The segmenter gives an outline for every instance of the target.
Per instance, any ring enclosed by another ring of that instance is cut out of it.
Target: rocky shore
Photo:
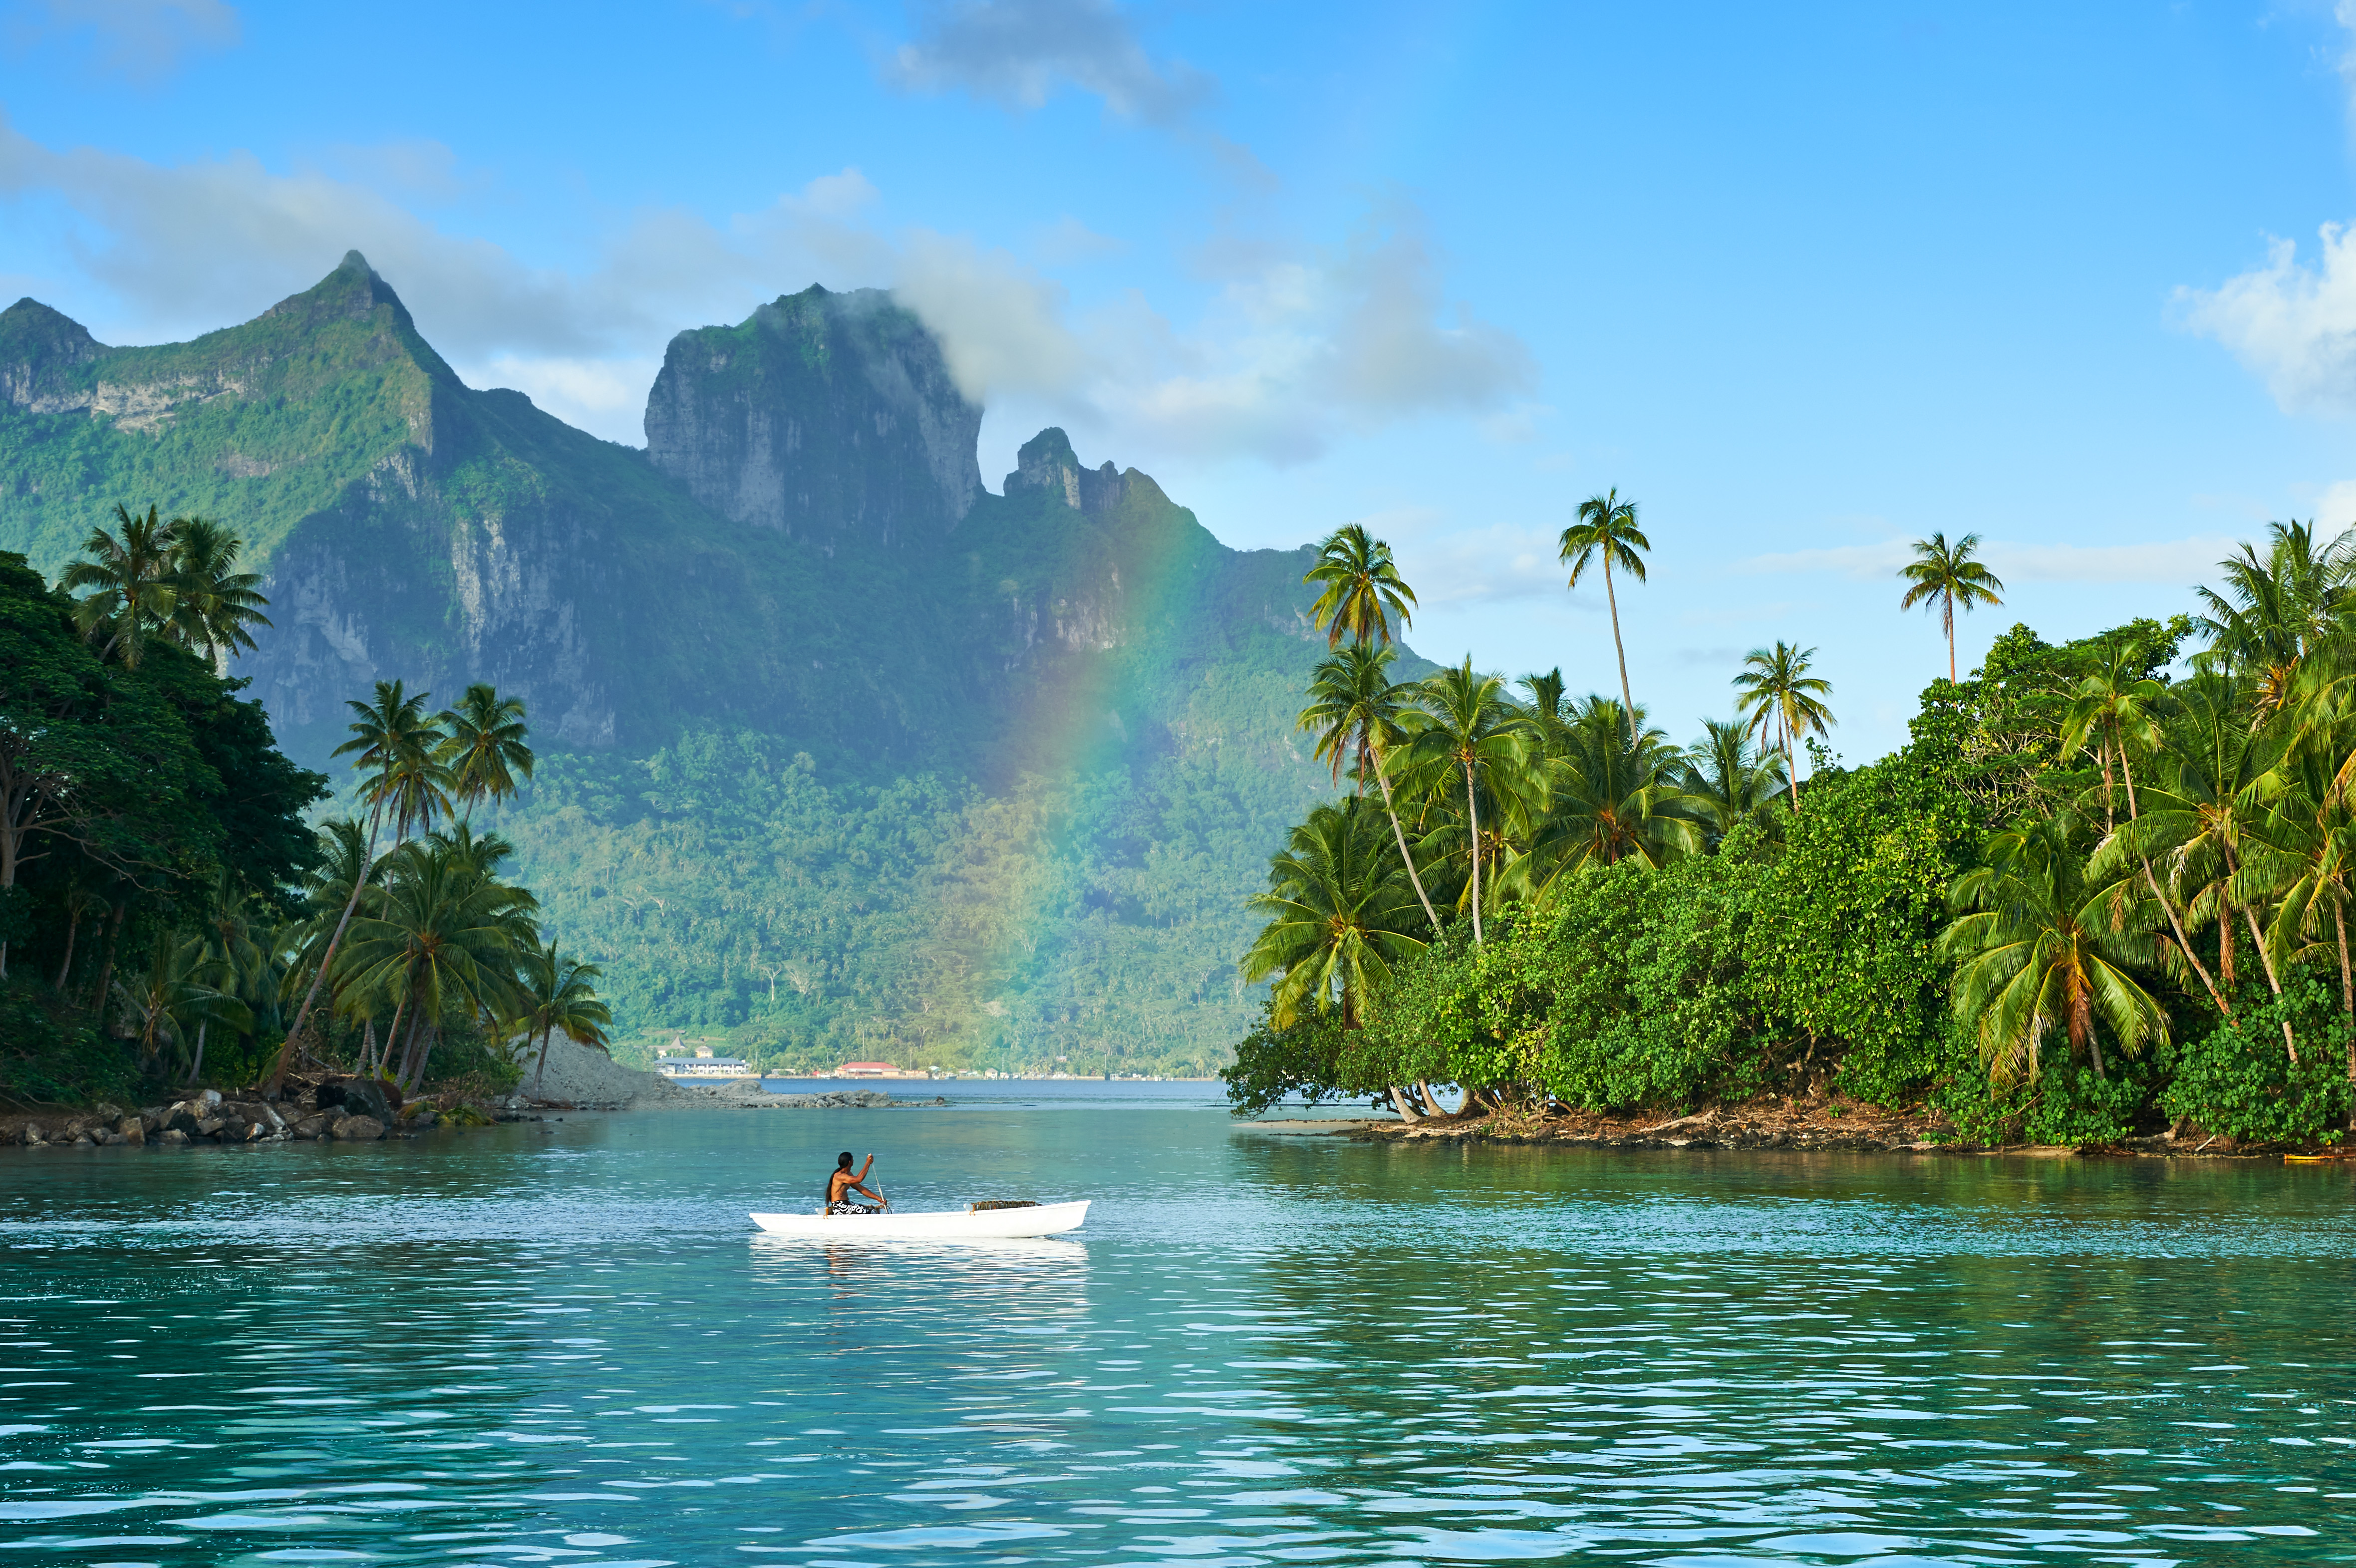
[[[1504,1113],[1429,1117],[1414,1123],[1357,1122],[1345,1136],[1365,1141],[1438,1139],[1620,1149],[1782,1150],[1926,1154],[2006,1154],[2054,1157],[2091,1154],[2280,1157],[2281,1146],[2243,1147],[2228,1136],[2171,1130],[2095,1147],[2031,1145],[1985,1145],[1963,1141],[1941,1120],[1858,1105],[1793,1104],[1765,1101],[1664,1120],[1569,1115],[1537,1115]]]
[[[418,1133],[439,1125],[464,1126],[524,1119],[519,1101],[488,1106],[429,1098],[403,1101],[389,1085],[369,1078],[290,1079],[284,1093],[274,1104],[253,1090],[228,1094],[209,1088],[170,1104],[134,1109],[103,1104],[78,1111],[19,1114],[0,1117],[0,1144],[32,1147],[74,1146],[170,1147],[192,1144],[311,1141],[368,1142]]]

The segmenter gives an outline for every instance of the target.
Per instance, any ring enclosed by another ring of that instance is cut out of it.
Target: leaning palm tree
[[[243,541],[220,524],[201,517],[174,519],[174,549],[169,581],[175,602],[167,629],[170,638],[201,656],[220,674],[234,653],[256,647],[249,628],[273,624],[262,612],[269,603],[260,591],[261,575],[236,570]]]
[[[1338,529],[1319,544],[1316,561],[1302,581],[1323,584],[1323,592],[1311,610],[1313,621],[1328,635],[1329,648],[1338,647],[1345,635],[1355,643],[1387,645],[1393,640],[1392,617],[1401,632],[1408,625],[1417,597],[1397,570],[1388,543],[1373,539],[1362,525],[1352,523]]]
[[[1356,1029],[1370,1013],[1392,965],[1425,946],[1407,932],[1415,912],[1397,862],[1392,860],[1362,796],[1316,806],[1271,863],[1269,891],[1251,902],[1270,920],[1241,963],[1248,982],[1278,976],[1272,997],[1277,1027],[1289,1028],[1310,1008],[1321,1015],[1340,1005],[1344,1029]]]
[[[424,713],[428,692],[406,693],[402,681],[378,682],[373,702],[348,701],[356,718],[348,727],[351,737],[332,754],[354,756],[353,766],[367,774],[362,794],[371,808],[361,875],[353,880],[341,914],[316,963],[310,984],[273,1067],[268,1087],[273,1092],[281,1084],[322,985],[335,968],[337,950],[375,866],[377,836],[388,815],[391,817],[396,849],[412,829],[429,828],[436,816],[448,814],[450,771],[437,755],[445,735]]]
[[[1414,862],[1398,815],[1383,754],[1405,740],[1402,719],[1407,708],[1401,687],[1392,682],[1387,670],[1398,656],[1395,648],[1359,644],[1340,650],[1313,671],[1308,690],[1309,702],[1297,718],[1297,729],[1319,735],[1316,756],[1330,760],[1336,785],[1345,763],[1355,768],[1361,786],[1367,773],[1376,779],[1406,873],[1435,933],[1439,923]]]
[[[472,683],[456,707],[438,714],[438,722],[447,736],[440,750],[440,760],[448,764],[452,774],[451,794],[469,821],[474,805],[486,799],[498,802],[516,794],[519,776],[530,778],[536,758],[527,741],[524,700],[517,697],[501,698],[489,683]]]
[[[164,633],[175,615],[177,601],[174,580],[177,521],[163,522],[152,505],[143,517],[118,502],[115,509],[119,535],[96,527],[82,545],[87,558],[69,564],[60,580],[63,588],[84,594],[75,603],[74,618],[84,636],[102,642],[100,658],[117,656],[127,668],[138,667],[148,638]]]
[[[2169,1016],[2132,976],[2157,956],[2148,930],[2115,923],[2098,889],[2090,893],[2083,860],[2071,841],[2072,824],[2062,815],[2021,830],[1997,834],[1985,846],[1979,865],[1955,880],[1950,900],[1960,913],[1936,944],[1939,956],[1957,963],[1952,992],[1957,1015],[1977,1036],[1981,1055],[1997,1083],[2040,1077],[2044,1040],[2058,1024],[2073,1053],[2087,1052],[2098,1078],[2105,1074],[2096,1025],[2106,1027],[2122,1052],[2133,1056],[2148,1041],[2167,1042]]]
[[[1772,649],[1754,649],[1745,660],[1745,670],[1732,678],[1738,690],[1737,711],[1747,718],[1749,729],[1763,737],[1772,720],[1782,753],[1793,807],[1799,809],[1794,744],[1810,732],[1822,735],[1836,720],[1823,699],[1832,693],[1828,681],[1807,675],[1815,648],[1802,649],[1779,640]]]
[[[1637,502],[1618,500],[1616,488],[1580,503],[1576,522],[1565,528],[1560,536],[1558,559],[1571,567],[1567,586],[1574,590],[1591,560],[1601,560],[1612,626],[1625,714],[1633,726],[1636,712],[1627,672],[1612,575],[1615,564],[1640,583],[1647,579],[1644,552],[1649,550],[1649,541],[1639,527]]]
[[[553,945],[543,947],[535,940],[518,965],[522,1009],[516,1021],[522,1025],[527,1040],[536,1033],[541,1045],[534,1070],[535,1087],[541,1083],[554,1033],[561,1032],[575,1043],[604,1050],[608,1045],[605,1031],[613,1022],[609,1008],[596,997],[594,982],[603,975],[597,965],[561,957]]]
[[[1478,801],[1484,795],[1520,795],[1519,776],[1527,773],[1530,747],[1527,720],[1505,696],[1503,677],[1472,672],[1469,656],[1462,667],[1443,670],[1421,682],[1416,695],[1423,715],[1407,744],[1407,765],[1422,788],[1436,794],[1461,788],[1465,804],[1470,860],[1469,898],[1476,944],[1483,940],[1482,862],[1485,854]]]
[[[2346,915],[2351,893],[2356,893],[2356,804],[2335,787],[2328,753],[2310,753],[2286,771],[2286,787],[2268,813],[2244,837],[2240,888],[2244,902],[2274,901],[2275,914],[2265,936],[2278,965],[2286,968],[2304,958],[2336,956],[2344,1011],[2356,1020],[2356,973],[2352,973]],[[2356,1078],[2356,1040],[2351,1040],[2351,1078]]]
[[[1954,613],[1959,606],[1967,611],[1981,603],[1993,606],[2002,603],[1997,593],[2005,586],[1987,567],[1973,559],[1979,543],[1979,535],[1970,532],[1951,546],[1941,532],[1935,532],[1927,539],[1917,539],[1912,546],[1916,559],[1899,572],[1911,585],[1901,599],[1901,610],[1936,605],[1942,615],[1943,629],[1949,646],[1951,685],[1957,679],[1954,632]]]

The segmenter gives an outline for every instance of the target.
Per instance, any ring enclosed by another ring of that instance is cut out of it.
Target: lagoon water
[[[1510,1563],[1610,1559],[1655,1563],[2325,1563],[2356,1556],[2356,1170],[2250,1163],[1540,1152],[1239,1136],[1202,1084],[1002,1084],[926,1110],[592,1115],[384,1145],[0,1153],[0,1563],[725,1564]],[[986,1196],[1090,1196],[1098,1206],[1076,1239],[982,1248],[813,1246],[754,1234],[747,1208],[809,1205],[838,1148],[877,1149],[884,1190],[916,1208]]]

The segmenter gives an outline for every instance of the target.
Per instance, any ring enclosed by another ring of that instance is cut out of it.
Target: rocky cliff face
[[[348,700],[394,677],[448,699],[475,679],[525,698],[543,741],[643,754],[701,720],[743,726],[867,765],[1005,771],[1048,763],[1024,738],[1045,709],[1099,707],[1105,730],[1152,747],[1185,709],[1187,683],[1239,656],[1245,630],[1280,633],[1282,664],[1301,661],[1300,565],[1288,555],[1226,550],[1144,474],[1083,466],[1060,429],[1026,443],[1001,497],[982,489],[975,451],[981,411],[955,390],[936,339],[884,293],[809,291],[766,304],[744,324],[680,333],[649,399],[644,453],[574,432],[514,391],[468,389],[423,339],[392,289],[355,252],[320,283],[245,324],[182,345],[114,349],[35,301],[0,312],[0,542],[53,575],[118,499],[230,519],[268,582],[273,624],[240,665],[293,752],[316,766],[341,735]]]
[[[776,529],[830,547],[853,535],[888,546],[936,540],[957,528],[982,491],[975,449],[983,411],[957,391],[937,342],[914,315],[874,289],[837,294],[815,286],[764,305],[739,326],[698,328],[674,337],[651,394],[645,420],[649,460],[706,507],[735,522]]]

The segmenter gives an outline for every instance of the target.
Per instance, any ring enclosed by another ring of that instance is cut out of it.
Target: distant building
[[[739,1080],[755,1076],[753,1070],[745,1059],[716,1056],[709,1047],[698,1047],[692,1056],[665,1054],[656,1057],[655,1070],[665,1076],[682,1079],[712,1079]]]
[[[850,1078],[921,1076],[913,1072],[905,1072],[889,1063],[870,1061],[846,1062],[838,1071],[837,1076]]]

